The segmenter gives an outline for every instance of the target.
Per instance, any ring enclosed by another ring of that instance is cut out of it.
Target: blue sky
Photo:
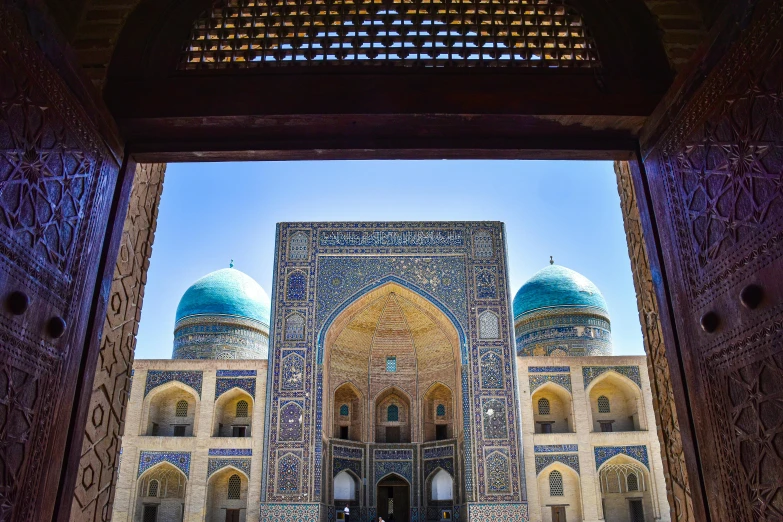
[[[252,276],[271,296],[275,224],[284,221],[341,221],[492,220],[506,223],[510,281],[513,293],[554,255],[555,262],[582,273],[600,288],[610,308],[615,355],[640,355],[644,353],[615,177],[611,162],[539,161],[343,161],[168,164],[136,348],[136,359],[171,357],[175,311],[181,295],[195,280],[234,261],[235,267]]]

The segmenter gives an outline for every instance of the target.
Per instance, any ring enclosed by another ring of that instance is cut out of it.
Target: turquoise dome
[[[553,264],[539,271],[524,284],[517,293],[513,301],[513,310],[515,318],[533,311],[550,308],[561,308],[588,307],[600,309],[608,318],[608,308],[603,296],[595,284],[581,274],[565,267]]]
[[[177,308],[176,317],[177,322],[187,317],[202,315],[219,315],[234,316],[256,320],[262,323],[268,327],[270,322],[270,299],[264,290],[256,281],[246,274],[234,268],[227,268],[212,272],[199,279],[188,288],[182,297]]]

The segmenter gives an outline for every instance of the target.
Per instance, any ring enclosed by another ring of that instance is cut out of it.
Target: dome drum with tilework
[[[587,356],[612,354],[610,319],[606,303],[598,288],[588,279],[579,273],[562,266],[552,264],[537,273],[522,286],[514,298],[513,305],[517,351],[518,355],[535,356]]]
[[[268,341],[270,317],[270,300],[263,288],[249,276],[234,268],[227,268],[210,273],[195,282],[182,296],[176,314],[173,359],[266,359],[268,355]]]

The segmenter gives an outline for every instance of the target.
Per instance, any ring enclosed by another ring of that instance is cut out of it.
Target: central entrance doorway
[[[385,522],[409,522],[410,504],[410,485],[406,480],[397,475],[389,475],[380,481],[377,486],[377,511],[379,516],[383,518]]]

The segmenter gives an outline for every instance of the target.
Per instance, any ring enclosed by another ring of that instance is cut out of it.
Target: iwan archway
[[[18,472],[5,477],[10,516],[18,518],[94,518],[110,510],[112,477],[117,464],[117,450],[106,451],[120,433],[133,341],[162,180],[163,161],[215,159],[382,158],[597,158],[619,160],[618,178],[654,385],[672,508],[681,520],[745,520],[777,516],[775,503],[757,500],[781,485],[781,458],[764,448],[777,431],[758,396],[775,397],[780,380],[781,210],[776,183],[780,174],[780,112],[774,109],[779,89],[779,1],[665,2],[634,0],[613,3],[579,0],[550,3],[577,11],[594,42],[600,67],[563,67],[569,46],[549,67],[506,67],[504,23],[473,24],[471,6],[443,14],[437,4],[411,3],[416,20],[439,15],[491,49],[471,64],[375,63],[381,53],[344,66],[348,51],[328,67],[245,69],[240,58],[253,62],[252,49],[232,46],[226,58],[217,51],[212,65],[193,72],[179,67],[198,21],[210,16],[210,1],[143,0],[108,9],[102,0],[4,3],[0,8],[0,75],[3,79],[1,241],[3,271],[2,362],[13,379],[2,393],[25,389],[25,412],[35,412],[36,423],[18,422],[22,434],[3,450],[23,457]],[[504,2],[502,17],[526,16],[513,10],[550,2]],[[221,16],[236,19],[242,5],[215,5]],[[299,50],[320,33],[305,31],[290,43]],[[214,37],[226,46],[229,31],[223,24]],[[454,55],[451,30],[441,40]],[[533,48],[560,49],[557,39]],[[387,15],[373,6],[371,17]],[[63,398],[52,404],[52,390]]]

